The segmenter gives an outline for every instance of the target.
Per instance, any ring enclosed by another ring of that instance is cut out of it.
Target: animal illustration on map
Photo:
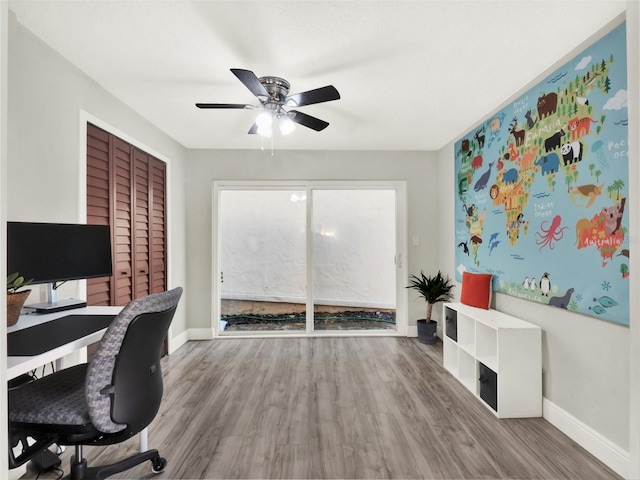
[[[590,127],[591,123],[598,123],[598,122],[588,117],[580,118],[576,117],[568,121],[567,127],[572,136],[572,140],[575,140],[579,138],[589,134]]]
[[[532,129],[535,125],[537,123],[537,119],[535,120],[532,119],[531,114],[531,110],[528,110],[525,114],[525,118],[527,121],[527,127],[530,129]]]
[[[558,130],[552,135],[544,140],[545,150],[547,153],[555,149],[560,147],[562,138],[565,134],[564,129]]]
[[[458,248],[463,248],[463,253],[467,255],[468,257],[469,253],[468,244],[467,242],[461,242],[458,244]]]
[[[485,133],[484,124],[480,129],[475,132],[474,137],[478,143],[478,147],[479,149],[483,149],[484,148],[485,138]]]
[[[520,151],[515,148],[513,143],[511,141],[508,146],[508,151],[504,155],[505,160],[516,162],[520,155]]]
[[[527,170],[533,169],[534,161],[538,148],[537,146],[532,148],[528,148],[524,153],[521,160],[520,165],[520,170],[523,172]]]
[[[476,155],[472,161],[471,165],[474,170],[478,170],[477,169],[482,167],[483,161],[483,157],[480,155]]]
[[[465,223],[467,228],[469,228],[471,224],[472,221],[476,218],[477,218],[477,208],[474,203],[469,206],[468,207],[465,203],[463,206],[463,210],[465,213],[466,217],[466,221]]]
[[[558,171],[559,163],[559,156],[555,153],[550,153],[550,154],[543,156],[539,158],[534,161],[534,165],[541,167],[541,172],[543,176],[545,175],[554,173]]]
[[[549,305],[554,306],[560,308],[567,309],[571,297],[574,292],[574,288],[569,288],[563,296],[557,296],[549,298]]]
[[[547,245],[551,251],[554,249],[554,242],[560,241],[564,235],[564,231],[569,228],[565,226],[561,226],[562,219],[560,215],[555,215],[551,222],[550,228],[545,228],[546,221],[541,223],[540,228],[540,232],[536,232],[538,239],[535,244],[540,246],[540,251]]]
[[[535,291],[537,286],[536,278],[534,277],[533,277],[530,284],[530,289],[531,291]]]
[[[505,112],[503,112],[498,116],[492,118],[489,123],[490,131],[489,138],[487,143],[489,148],[491,146],[492,142],[500,139],[500,132],[502,125],[502,123],[505,117]]]
[[[545,272],[542,276],[539,285],[541,290],[541,294],[548,297],[548,295],[551,289],[551,285],[549,277],[549,273]]]
[[[600,303],[603,307],[608,308],[619,305],[617,304],[619,303],[610,297],[606,295],[598,298],[593,298],[593,301],[596,302]]]
[[[468,154],[470,151],[470,143],[468,139],[463,139],[461,143],[461,152],[464,154]]]
[[[489,255],[491,255],[491,252],[501,243],[499,240],[495,240],[491,241],[490,239],[489,246]]]
[[[538,116],[541,119],[551,115],[555,114],[557,110],[557,94],[553,92],[544,94],[538,98],[537,104]]]
[[[473,190],[477,192],[483,190],[487,186],[491,172],[491,169],[493,165],[493,162],[490,162],[487,169],[481,176],[476,183]]]
[[[512,168],[510,169],[504,173],[502,179],[504,183],[509,184],[517,182],[518,178],[518,171],[516,168]]]
[[[602,148],[604,144],[601,140],[597,140],[597,141],[593,143],[591,147],[591,151],[596,154],[598,160],[600,164],[605,168],[609,168],[609,164],[605,154]]]
[[[593,297],[593,302],[599,302],[597,304],[588,308],[593,311],[597,314],[600,315],[606,312],[607,309],[618,305],[618,302],[610,297],[606,295],[598,298]]]
[[[526,276],[524,281],[522,285],[523,287],[524,288],[528,290],[529,288],[530,283],[529,278],[530,277]]]
[[[578,195],[589,199],[585,207],[586,208],[590,207],[596,199],[602,192],[604,184],[597,186],[592,184],[583,185],[569,188],[569,196]]]
[[[524,144],[526,130],[516,130],[517,124],[517,117],[514,117],[511,122],[508,130],[510,134],[512,134],[516,143],[516,146],[520,146]]]
[[[562,145],[561,150],[565,166],[574,163],[582,161],[583,149],[583,144],[577,140],[576,142],[566,143]]]
[[[585,232],[591,231],[595,226],[591,219],[583,218],[577,221],[575,229],[576,233],[576,239],[575,243],[580,247],[580,242]]]
[[[611,207],[604,207],[601,212],[605,219],[604,229],[606,234],[610,235],[614,235],[620,227],[621,222],[624,211],[624,207],[626,199],[623,198],[622,200]]]

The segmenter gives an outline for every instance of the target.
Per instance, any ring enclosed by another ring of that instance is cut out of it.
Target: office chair
[[[71,460],[71,479],[101,479],[129,469],[148,460],[152,462],[152,470],[157,473],[165,469],[166,461],[156,449],[143,452],[112,465],[88,467],[82,453],[82,445],[111,445],[127,440],[148,426],[155,416],[161,403],[163,386],[160,358],[162,346],[183,289],[179,287],[172,290],[155,294],[130,302],[113,320],[103,337],[91,362],[64,369],[9,391],[9,468],[18,467],[53,444],[75,446],[75,455]],[[20,443],[23,451],[16,457],[12,451]],[[28,445],[27,437],[36,440],[34,445]]]

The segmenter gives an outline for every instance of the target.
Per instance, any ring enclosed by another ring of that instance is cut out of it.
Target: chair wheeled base
[[[86,459],[83,458],[82,445],[75,445],[75,455],[71,456],[70,467],[70,474],[64,479],[73,480],[79,480],[83,479],[94,480],[102,480],[107,478],[112,475],[128,470],[147,461],[151,461],[151,468],[154,473],[159,473],[163,471],[167,464],[166,459],[160,456],[158,450],[154,449],[148,450],[113,464],[93,467],[88,467]]]

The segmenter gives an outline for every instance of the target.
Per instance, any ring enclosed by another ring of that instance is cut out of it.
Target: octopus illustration
[[[568,229],[568,227],[560,225],[562,220],[560,215],[556,215],[552,220],[549,229],[545,228],[545,222],[542,222],[540,226],[540,232],[536,232],[537,237],[536,244],[540,246],[540,251],[547,245],[551,251],[554,249],[554,242],[560,241],[564,235],[564,231]]]

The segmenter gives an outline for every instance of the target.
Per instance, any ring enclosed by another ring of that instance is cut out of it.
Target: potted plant
[[[419,342],[429,344],[436,342],[437,335],[437,323],[431,319],[433,305],[438,302],[451,300],[452,296],[451,290],[455,287],[448,276],[443,276],[440,270],[433,276],[427,276],[421,271],[420,276],[410,275],[410,285],[405,288],[415,289],[419,294],[427,303],[426,318],[417,321],[418,333]]]
[[[19,289],[30,285],[33,279],[25,280],[23,276],[20,276],[18,272],[14,272],[7,277],[7,325],[11,326],[17,323],[21,310],[31,290],[25,290],[19,291]]]

